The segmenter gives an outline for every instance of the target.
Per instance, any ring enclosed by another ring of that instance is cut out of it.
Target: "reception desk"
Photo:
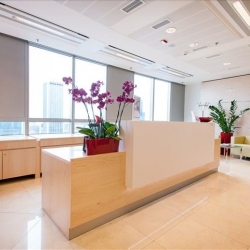
[[[126,134],[121,145],[120,152],[100,155],[86,156],[81,146],[43,149],[42,154],[43,177],[42,182],[42,206],[45,211],[67,238],[71,239],[79,235],[128,212],[178,189],[216,171],[219,163],[220,140],[214,138],[214,124],[190,123],[174,123],[161,122],[150,125],[142,122],[130,122],[123,126],[123,130]],[[150,132],[146,137],[141,126],[148,130],[153,125],[159,130],[163,129],[165,133],[157,139]],[[156,140],[162,147],[158,149],[150,143]],[[178,128],[178,134],[174,137],[175,128]],[[172,142],[165,144],[161,140],[168,140]],[[198,134],[200,139],[196,139],[194,132]],[[201,141],[203,137],[207,141]]]

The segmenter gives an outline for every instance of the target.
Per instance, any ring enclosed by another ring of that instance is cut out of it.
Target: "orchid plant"
[[[115,123],[111,123],[103,119],[103,109],[107,110],[109,105],[114,103],[114,98],[113,100],[109,91],[104,92],[100,93],[101,86],[105,84],[102,81],[92,82],[89,95],[83,88],[79,88],[73,85],[73,81],[71,77],[63,77],[63,82],[67,85],[72,84],[72,88],[68,90],[72,97],[72,101],[79,103],[83,103],[85,109],[87,114],[88,120],[88,128],[82,127],[77,127],[80,133],[87,135],[90,139],[101,138],[112,138],[118,140],[122,140],[119,136],[118,137],[123,113],[126,106],[131,103],[134,103],[135,99],[131,97],[136,86],[132,82],[128,81],[124,82],[122,86],[122,94],[117,97],[116,100],[119,104]],[[99,116],[94,114],[94,106],[96,104],[99,111]]]

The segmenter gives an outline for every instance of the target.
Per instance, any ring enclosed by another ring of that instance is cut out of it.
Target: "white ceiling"
[[[2,33],[14,36],[57,49],[69,52],[83,57],[163,79],[187,85],[217,79],[250,74],[250,29],[237,15],[231,6],[235,0],[159,0],[144,0],[144,4],[127,14],[121,9],[132,0],[67,0],[43,1],[34,0],[24,1],[0,0],[6,6],[0,5],[0,31]],[[60,31],[66,29],[70,35],[68,39],[76,41],[70,41],[21,24],[13,20],[13,12],[24,18],[55,27]],[[183,78],[167,74],[166,66],[191,75]],[[140,61],[134,62],[118,57],[116,53],[136,57]],[[151,27],[168,18],[170,23],[157,29]],[[178,30],[172,34],[168,34],[164,31],[169,27],[174,27]],[[205,48],[195,51],[188,45],[194,41],[200,44],[194,49]],[[241,0],[245,6],[250,13],[250,0]],[[1,8],[11,11],[11,16],[6,18]],[[160,41],[165,38],[169,43],[163,45]],[[87,37],[83,40],[79,33]],[[229,61],[230,65],[224,66]],[[43,21],[48,20],[49,24]]]

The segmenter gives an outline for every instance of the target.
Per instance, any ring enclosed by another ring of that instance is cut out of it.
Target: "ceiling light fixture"
[[[193,75],[187,73],[171,68],[167,66],[164,66],[161,68],[156,69],[156,70],[170,75],[179,77],[181,78],[192,77]]]
[[[134,62],[138,62],[138,60],[128,56],[118,53],[116,53],[116,56],[122,57],[123,58]]]
[[[176,28],[172,27],[170,27],[166,29],[166,32],[170,34],[176,32]]]
[[[71,30],[67,29],[63,27],[53,23],[26,13],[6,5],[0,5],[0,17],[5,19],[13,23],[14,22],[18,23],[24,27],[42,32],[59,38],[61,39],[61,41],[73,43],[73,45],[79,45],[87,41],[88,37]]]
[[[227,62],[222,64],[225,66],[227,66],[231,64],[230,62]]]
[[[188,45],[191,47],[196,47],[200,44],[197,42],[193,42]]]
[[[12,18],[19,22],[23,23],[36,28],[43,30],[47,32],[49,32],[60,36],[64,36],[66,35],[61,32],[57,31],[54,29],[49,28],[43,25],[28,20],[17,16],[13,16]]]
[[[244,7],[240,1],[237,1],[232,4],[234,8],[240,16],[249,27],[250,27],[250,16],[249,14]]]

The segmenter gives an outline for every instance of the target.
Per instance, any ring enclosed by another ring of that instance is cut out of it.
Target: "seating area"
[[[250,136],[235,136],[231,137],[231,144],[234,145],[238,145],[242,147],[242,153],[240,148],[233,148],[231,149],[231,153],[234,155],[236,155],[244,157],[250,157]]]

